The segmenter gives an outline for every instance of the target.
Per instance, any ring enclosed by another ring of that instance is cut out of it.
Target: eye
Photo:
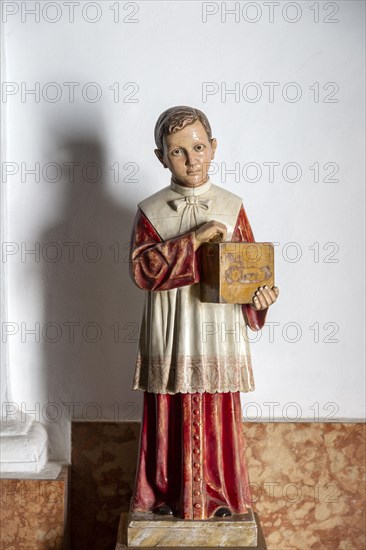
[[[203,144],[199,144],[195,146],[195,151],[200,152],[202,152],[204,150],[205,146]]]
[[[178,148],[176,149],[174,149],[171,153],[172,156],[178,156],[182,153],[182,149]]]

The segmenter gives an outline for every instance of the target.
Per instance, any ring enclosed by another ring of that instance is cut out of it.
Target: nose
[[[185,165],[186,163],[186,166],[194,167],[197,163],[197,159],[195,157],[194,152],[187,152],[186,160]]]

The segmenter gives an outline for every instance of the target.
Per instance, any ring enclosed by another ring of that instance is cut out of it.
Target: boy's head
[[[205,114],[198,109],[187,106],[177,106],[168,109],[160,115],[156,123],[154,132],[155,142],[158,150],[160,150],[163,154],[164,146],[164,137],[182,129],[186,125],[191,124],[198,120],[202,123],[206,131],[208,139],[212,140],[212,131],[208,120]]]
[[[197,187],[207,181],[210,163],[214,156],[217,144],[212,135],[210,124],[204,113],[197,109],[186,106],[177,106],[164,111],[160,116],[155,126],[156,155],[165,168],[169,168],[173,175],[173,179],[179,184],[189,187]]]

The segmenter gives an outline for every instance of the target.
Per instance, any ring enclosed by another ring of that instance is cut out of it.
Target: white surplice
[[[155,393],[187,393],[252,391],[254,386],[246,324],[241,305],[205,303],[200,301],[200,287],[198,283],[169,290],[147,292],[139,340],[139,346],[133,388]],[[205,222],[215,220],[225,224],[228,230],[227,241],[231,240],[242,203],[242,198],[213,184],[209,181],[197,188],[187,188],[174,183],[141,202],[138,206],[164,241],[194,230]]]

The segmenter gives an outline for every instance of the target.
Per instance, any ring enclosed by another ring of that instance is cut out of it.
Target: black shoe
[[[173,515],[173,511],[170,506],[166,505],[168,504],[162,504],[164,505],[157,506],[153,511],[154,514],[161,515],[169,516]]]
[[[232,516],[232,514],[230,510],[228,508],[224,507],[220,507],[215,513],[215,517],[228,517]]]

